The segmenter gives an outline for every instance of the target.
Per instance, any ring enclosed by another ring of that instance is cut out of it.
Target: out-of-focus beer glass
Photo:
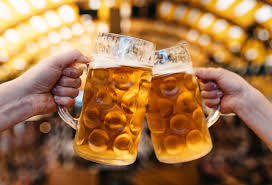
[[[154,62],[155,46],[153,43],[139,39],[115,34],[101,33],[98,37],[94,49],[93,60],[89,65],[84,94],[82,111],[79,119],[73,118],[65,108],[59,107],[59,114],[65,122],[66,122],[76,130],[76,134],[74,142],[74,149],[77,154],[85,159],[101,163],[113,165],[127,165],[132,163],[136,160],[138,144],[144,120],[148,98],[148,94],[151,86],[152,70]]]
[[[149,96],[149,100],[147,112],[147,118],[157,159],[162,162],[167,163],[176,163],[190,161],[201,157],[207,154],[212,148],[212,143],[208,129],[208,127],[217,121],[220,115],[218,110],[211,112],[210,116],[206,119],[203,110],[200,92],[198,84],[192,65],[191,59],[186,47],[187,47],[187,43],[183,42],[170,48],[157,51],[155,55],[156,62],[153,68],[152,84]]]

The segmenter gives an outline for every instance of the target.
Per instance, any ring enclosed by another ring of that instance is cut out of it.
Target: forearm
[[[272,104],[257,90],[253,88],[252,89],[247,96],[248,97],[238,102],[236,102],[240,104],[237,110],[236,109],[236,114],[257,134],[270,149],[272,152]]]
[[[11,81],[0,85],[0,132],[15,124],[25,120],[26,119],[32,116],[33,113],[31,97],[26,95],[23,88],[22,89],[23,84],[19,84],[15,79],[15,81]]]

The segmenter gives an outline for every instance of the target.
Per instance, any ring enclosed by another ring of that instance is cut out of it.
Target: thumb
[[[196,68],[196,76],[202,80],[209,80],[218,81],[222,75],[223,69],[219,68]]]
[[[49,59],[48,60],[47,62],[55,68],[59,70],[64,70],[64,69],[72,64],[77,63],[89,63],[90,61],[90,59],[86,56],[83,55],[80,51],[76,50],[70,50],[70,51],[63,53],[59,55],[57,55]]]

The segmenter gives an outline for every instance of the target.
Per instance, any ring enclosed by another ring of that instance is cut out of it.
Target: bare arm
[[[272,152],[272,104],[257,90],[252,88],[251,92],[248,92],[248,97],[240,100],[238,103],[239,104],[235,110],[235,112],[248,126],[250,128],[254,131],[259,138],[263,140],[263,141],[269,148]]]
[[[46,59],[35,66],[18,78],[9,82],[0,85],[0,132],[15,124],[27,119],[33,116],[37,115],[50,113],[56,111],[57,104],[69,107],[73,106],[75,102],[74,99],[78,94],[78,89],[81,84],[80,77],[83,71],[73,67],[71,65],[75,63],[88,63],[89,59],[76,50],[73,50],[66,53]]]
[[[256,89],[250,85],[242,78],[238,75],[232,72],[223,69],[217,68],[200,68],[196,70],[197,76],[201,79],[202,83],[201,84],[203,90],[202,95],[204,99],[206,105],[210,107],[214,107],[220,105],[222,113],[236,113],[247,125],[250,128],[259,136],[270,149],[272,152],[272,104]]]

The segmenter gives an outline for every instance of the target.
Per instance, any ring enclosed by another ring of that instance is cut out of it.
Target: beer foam
[[[153,76],[155,76],[167,74],[179,73],[182,72],[190,74],[194,74],[194,72],[193,68],[191,64],[177,63],[167,63],[165,64],[159,64],[154,66],[152,70]]]
[[[123,59],[116,59],[116,58],[103,55],[94,55],[93,57],[93,61],[90,62],[89,66],[94,69],[103,68],[113,68],[122,66],[135,67],[141,67],[150,68],[153,66],[147,66],[142,64],[136,60]]]

